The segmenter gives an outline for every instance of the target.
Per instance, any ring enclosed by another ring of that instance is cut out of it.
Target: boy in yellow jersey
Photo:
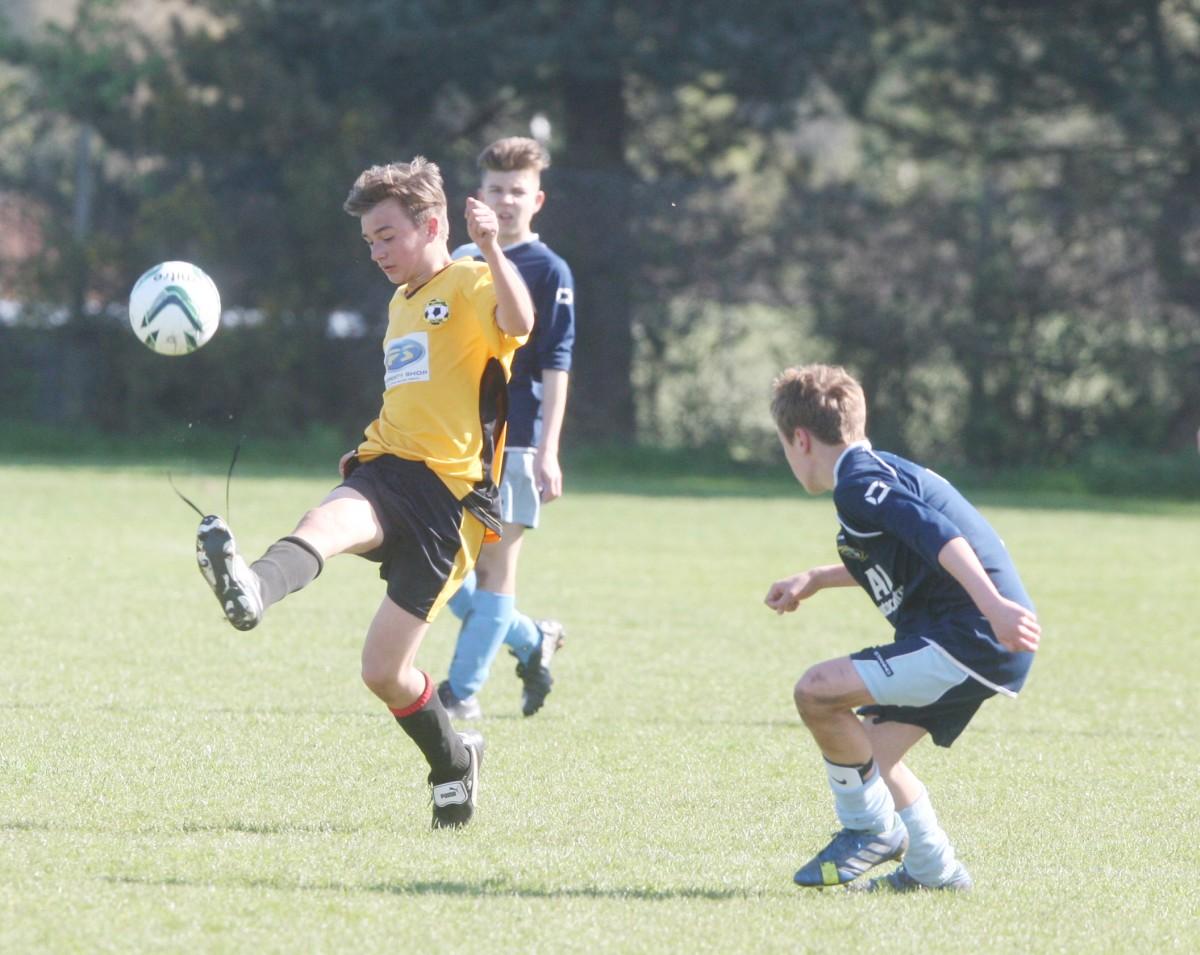
[[[483,253],[484,261],[450,260],[446,203],[439,167],[419,156],[410,162],[369,167],[355,181],[343,208],[359,220],[372,259],[398,288],[391,302],[383,347],[384,387],[381,413],[366,429],[363,442],[339,462],[344,482],[301,518],[295,529],[249,566],[238,553],[231,531],[218,516],[204,517],[197,535],[197,563],[232,625],[244,631],[254,628],[270,605],[314,580],[329,557],[349,553],[379,562],[388,590],[367,632],[362,653],[362,680],[387,706],[430,763],[434,828],[465,826],[474,812],[483,741],[478,733],[456,733],[428,675],[415,666],[415,656],[428,626],[474,564],[486,531],[500,529],[495,466],[502,454],[506,411],[506,385],[512,356],[531,331],[535,314],[523,280],[501,251],[496,213],[479,200],[467,199],[467,232]]]

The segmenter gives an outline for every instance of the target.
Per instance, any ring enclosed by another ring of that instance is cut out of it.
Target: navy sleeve
[[[938,556],[946,543],[965,534],[940,511],[930,505],[895,479],[881,473],[872,480],[853,481],[837,487],[835,494],[835,505],[848,530],[860,536],[881,532],[888,534],[918,553],[931,567],[940,568]]]
[[[537,339],[538,365],[541,370],[570,371],[575,334],[574,289],[573,277],[568,265],[559,258],[545,277],[540,289],[539,300],[534,303],[543,327]]]

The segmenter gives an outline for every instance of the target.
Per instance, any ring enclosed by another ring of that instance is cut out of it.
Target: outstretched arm
[[[497,300],[496,323],[503,332],[514,337],[526,336],[532,331],[534,320],[534,309],[528,289],[518,270],[504,255],[498,239],[498,222],[495,212],[484,203],[472,197],[468,197],[466,211],[467,228],[471,239],[476,243],[491,271]]]
[[[983,567],[974,551],[964,537],[956,537],[945,544],[938,556],[939,562],[964,588],[991,625],[999,642],[1010,651],[1034,651],[1039,647],[1041,631],[1035,613],[1000,594]]]
[[[824,588],[853,586],[856,582],[843,564],[833,564],[810,569],[773,583],[763,603],[780,614],[795,611],[800,603]]]

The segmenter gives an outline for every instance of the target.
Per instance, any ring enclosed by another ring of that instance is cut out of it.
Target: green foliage
[[[816,361],[828,358],[828,347],[811,337],[794,314],[760,306],[729,307],[712,302],[679,299],[660,309],[638,326],[634,383],[638,398],[639,432],[652,443],[678,448],[719,449],[723,458],[760,461],[771,458],[777,449],[777,437],[767,409],[772,378],[784,367],[799,360]]]
[[[325,320],[335,308],[381,317],[387,292],[361,253],[339,201],[365,164],[424,152],[443,164],[453,207],[475,186],[474,156],[489,138],[526,131],[535,113],[551,120],[553,158],[539,230],[576,270],[580,325],[568,437],[607,441],[629,436],[696,447],[718,439],[738,454],[764,455],[765,410],[753,410],[775,367],[820,355],[850,365],[868,384],[876,440],[902,451],[995,468],[1079,465],[1103,437],[1155,455],[1191,444],[1200,390],[1200,146],[1194,104],[1200,94],[1200,12],[1169,2],[1018,5],[1003,1],[845,4],[820,0],[652,5],[627,0],[389,4],[196,0],[164,29],[121,0],[83,0],[74,21],[27,35],[0,28],[0,188],[23,196],[45,235],[45,252],[4,281],[29,306],[25,321],[65,307],[75,325],[122,303],[132,278],[163,258],[193,258],[215,277],[227,304],[257,310],[276,342],[278,390],[313,390],[304,370],[326,364]],[[119,421],[120,392],[95,391],[73,405]],[[269,403],[340,422],[340,411],[278,394]],[[771,340],[751,340],[767,315]]]

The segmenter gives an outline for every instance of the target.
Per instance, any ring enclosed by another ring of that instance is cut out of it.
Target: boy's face
[[[531,224],[534,215],[540,210],[546,195],[540,190],[540,173],[531,169],[508,171],[484,170],[478,197],[496,212],[499,222],[499,238],[502,245],[508,245],[527,240],[532,233]]]
[[[812,452],[812,438],[806,430],[797,428],[790,436],[782,432],[778,432],[785,456],[795,478],[809,494],[818,494],[823,489],[817,486],[815,475],[815,460]]]
[[[364,213],[360,219],[362,236],[369,248],[371,257],[392,283],[399,285],[419,277],[424,269],[426,252],[430,244],[438,236],[439,228],[437,216],[432,214],[419,226],[414,224],[398,201],[394,199],[387,199]]]

